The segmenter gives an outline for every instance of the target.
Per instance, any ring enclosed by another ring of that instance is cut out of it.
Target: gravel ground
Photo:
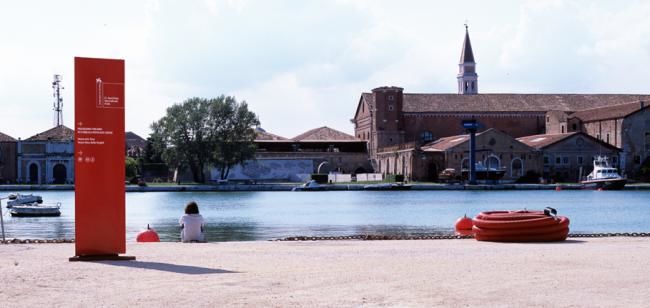
[[[472,240],[338,241],[290,242],[237,242],[196,244],[166,243],[127,244],[127,255],[137,256],[137,261],[68,262],[68,258],[74,255],[74,244],[0,244],[0,307],[174,306],[193,307],[253,306],[274,307],[373,307],[377,306],[424,307],[440,306],[447,307],[648,307],[650,294],[650,238],[616,238],[572,239],[560,243],[532,244],[519,243],[513,244],[479,242]]]

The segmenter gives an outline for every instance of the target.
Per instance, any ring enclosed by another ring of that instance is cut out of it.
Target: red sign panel
[[[75,130],[74,146],[75,152],[75,243],[77,256],[110,255],[125,253],[126,247],[125,202],[125,141],[124,60],[83,58],[76,57],[75,62]]]

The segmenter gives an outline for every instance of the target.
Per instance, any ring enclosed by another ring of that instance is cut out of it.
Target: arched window
[[[523,176],[523,162],[520,158],[516,158],[511,161],[511,177],[514,178],[518,178],[522,176]]]
[[[467,158],[465,158],[461,160],[461,170],[464,169],[468,170],[469,168],[469,159]]]
[[[33,184],[35,184],[39,183],[39,177],[40,179],[39,173],[39,169],[37,164],[35,163],[31,163],[29,166],[29,182]]]
[[[484,163],[487,168],[499,168],[500,166],[500,161],[498,157],[494,155],[491,155],[486,158]]]
[[[433,140],[433,136],[431,132],[429,131],[423,131],[420,136],[421,141],[424,142],[428,142]]]

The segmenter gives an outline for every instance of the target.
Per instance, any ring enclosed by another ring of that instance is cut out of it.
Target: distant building
[[[138,135],[129,131],[125,133],[125,139],[126,144],[125,148],[126,152],[126,156],[133,158],[138,158],[142,156],[144,152],[144,149],[146,145],[146,140]]]
[[[358,139],[367,140],[370,160],[374,169],[379,169],[380,160],[390,152],[399,153],[421,151],[421,146],[441,138],[464,134],[461,123],[465,119],[476,119],[482,126],[481,130],[493,128],[515,138],[548,133],[565,133],[571,131],[581,131],[623,149],[623,165],[628,172],[637,171],[642,162],[650,156],[650,112],[644,102],[650,102],[650,95],[622,94],[481,94],[478,90],[478,75],[468,32],[466,32],[460,57],[457,94],[404,93],[403,87],[379,87],[360,95],[352,122]],[[389,174],[422,174],[422,170],[413,170],[420,162],[415,162],[416,156],[403,156],[412,160],[403,162],[406,167],[389,170]],[[442,166],[436,164],[435,168],[427,165],[426,170],[441,170]],[[436,175],[428,174],[425,178],[432,179]]]
[[[585,133],[579,132],[570,132],[572,133],[549,134],[528,136],[518,138],[517,140],[527,145],[540,151],[543,156],[543,166],[541,175],[545,178],[565,182],[577,182],[593,170],[593,162],[594,158],[600,155],[608,157],[611,164],[615,167],[619,167],[622,151],[618,148],[612,145],[597,139]]]
[[[11,183],[15,182],[16,176],[16,153],[17,141],[12,137],[7,135],[0,132],[0,184],[4,184]]]
[[[633,101],[633,102],[602,107],[587,109],[575,112],[548,112],[547,117],[547,134],[559,134],[567,132],[583,132],[601,141],[621,149],[620,166],[624,173],[633,176],[639,169],[644,160],[650,157],[650,101]]]
[[[44,184],[61,184],[74,182],[74,131],[64,125],[60,125],[53,128],[33,136],[17,143],[17,181],[21,183]]]
[[[366,142],[334,129],[325,126],[310,130],[291,139],[283,137],[258,129],[257,137],[255,141],[257,147],[256,158],[232,169],[228,178],[232,180],[280,181],[301,181],[309,177],[310,173],[327,173],[331,172],[352,173],[366,173],[372,170],[368,160]],[[214,181],[219,180],[220,170],[213,169],[210,173],[210,179]]]
[[[506,172],[502,179],[508,181],[512,181],[516,180],[530,172],[537,173],[541,166],[541,154],[536,149],[525,144],[498,130],[492,128],[476,134],[476,161],[481,163],[486,167],[498,169],[504,169]],[[455,136],[445,137],[422,146],[422,152],[443,155],[444,168],[451,168],[458,170],[469,170],[469,134]]]

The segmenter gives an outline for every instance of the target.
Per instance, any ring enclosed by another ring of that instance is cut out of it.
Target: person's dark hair
[[[192,201],[188,203],[185,208],[185,214],[199,214],[199,211],[197,203],[193,201]]]

